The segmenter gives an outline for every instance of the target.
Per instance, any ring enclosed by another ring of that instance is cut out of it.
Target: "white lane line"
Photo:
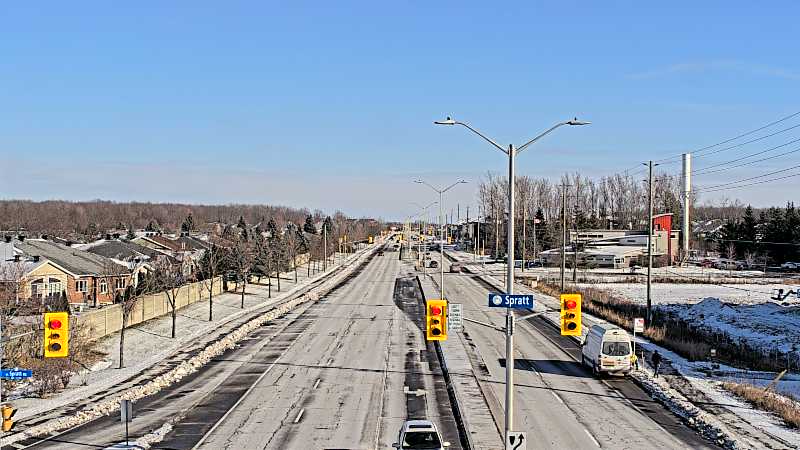
[[[321,380],[322,379],[318,378],[315,383],[313,387],[314,390],[317,389],[321,381]]]
[[[565,405],[565,403],[561,397],[553,391],[550,391],[551,393],[560,403]]]
[[[599,449],[601,446],[600,444],[594,436],[590,433],[588,429],[584,428],[585,433],[586,433],[595,444]]]
[[[303,409],[300,410],[300,411],[294,420],[293,423],[296,424],[300,421],[305,411],[304,407]],[[599,447],[599,444],[598,445]]]

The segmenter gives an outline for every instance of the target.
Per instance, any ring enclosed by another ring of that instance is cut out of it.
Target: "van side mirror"
[[[452,444],[451,443],[446,441],[442,443],[443,447],[448,447]]]
[[[400,448],[400,444],[398,443],[393,443],[392,446],[394,448]]]

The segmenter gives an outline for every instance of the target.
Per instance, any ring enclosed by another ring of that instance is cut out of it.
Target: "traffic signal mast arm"
[[[479,321],[465,317],[463,317],[463,320],[472,323],[479,325],[499,331],[503,333],[506,333],[506,328],[497,326],[484,322]],[[532,318],[537,317],[549,312],[553,312],[557,310],[551,309],[547,309],[547,310],[524,315],[516,318],[517,321],[523,321]]]

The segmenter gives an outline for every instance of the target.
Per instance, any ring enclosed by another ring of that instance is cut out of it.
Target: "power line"
[[[706,157],[715,154],[730,150],[736,148],[766,139],[796,128],[800,127],[800,123],[796,125],[782,129],[773,133],[766,135],[747,141],[727,147],[715,150],[705,154],[699,155],[693,154],[693,156],[700,157]]]
[[[713,185],[700,190],[716,189],[717,188],[736,184],[747,181],[754,180],[768,176],[776,174],[785,172],[793,169],[800,168],[800,165],[796,165],[791,167],[771,172],[756,176],[738,180],[733,181],[717,185]]]
[[[699,153],[734,141],[762,130],[800,115],[800,111],[796,112],[762,126],[714,144],[689,151],[688,153]],[[679,154],[674,156],[655,161],[658,163],[669,161],[682,156]]]
[[[702,168],[691,172],[697,175],[704,174],[715,173],[729,170],[777,158],[798,152],[800,151],[800,147],[796,148],[792,150],[775,155],[727,167],[723,167],[712,170],[707,170],[716,167],[724,166],[728,164],[744,160],[757,155],[765,153],[790,144],[796,142],[800,141],[800,137],[788,143],[777,146],[770,149],[751,154],[740,158]]]
[[[795,177],[800,176],[800,172],[796,174],[793,174],[774,178],[772,179],[759,181],[738,186],[734,186],[716,189],[702,189],[699,191],[706,193],[715,192],[733,189],[737,189],[756,185],[768,183],[781,180]]]

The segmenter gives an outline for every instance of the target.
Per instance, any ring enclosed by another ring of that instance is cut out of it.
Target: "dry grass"
[[[790,426],[796,429],[800,428],[800,408],[797,403],[796,399],[786,396],[767,391],[762,388],[749,384],[743,384],[731,382],[727,382],[723,383],[724,389],[737,395],[753,405],[759,409],[768,411],[774,413],[786,422]]]

